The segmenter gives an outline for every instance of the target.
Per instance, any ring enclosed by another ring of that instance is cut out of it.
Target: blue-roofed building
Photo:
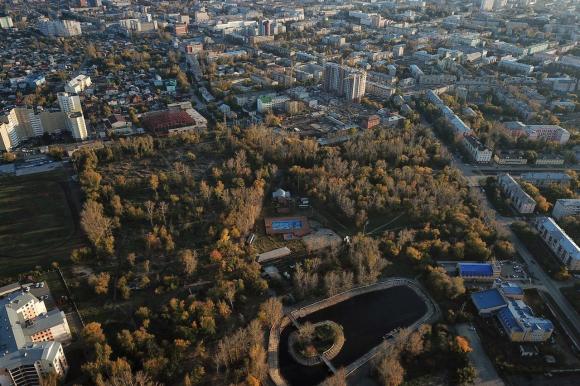
[[[502,283],[499,287],[499,289],[505,298],[515,300],[523,300],[524,294],[524,292],[522,288],[516,284],[509,282],[505,283]]]
[[[512,342],[542,342],[549,339],[554,330],[554,325],[550,320],[534,316],[530,307],[520,300],[509,300],[507,306],[501,309],[497,315],[501,325]]]
[[[474,293],[471,296],[472,301],[476,308],[480,316],[489,315],[507,306],[507,302],[497,288],[493,288],[491,289],[482,291]]]
[[[458,263],[457,268],[459,276],[465,280],[476,281],[490,281],[494,280],[500,276],[501,269],[498,264],[490,263]]]
[[[534,316],[532,309],[522,301],[523,297],[523,292],[522,288],[512,283],[503,283],[498,287],[474,293],[470,297],[480,316],[496,315],[503,329],[512,342],[542,342],[548,339],[554,330],[554,326],[550,320]]]

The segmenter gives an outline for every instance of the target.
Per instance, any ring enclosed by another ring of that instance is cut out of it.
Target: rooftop
[[[485,310],[493,309],[508,305],[499,290],[495,288],[487,290],[478,292],[472,294],[471,298],[478,311]]]

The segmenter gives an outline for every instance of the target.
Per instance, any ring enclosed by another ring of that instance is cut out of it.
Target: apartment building
[[[476,136],[469,134],[464,136],[463,141],[464,146],[470,154],[473,159],[474,160],[479,163],[489,163],[492,157],[493,151],[482,143]]]
[[[366,85],[366,91],[365,89],[366,94],[379,98],[388,99],[396,92],[395,88],[378,83],[374,82],[371,82],[367,80]]]
[[[570,138],[570,132],[560,126],[556,125],[526,125],[524,131],[525,129],[526,134],[530,140],[544,140],[550,142],[556,142],[560,144],[566,144]]]
[[[290,98],[286,96],[270,95],[263,95],[257,99],[257,111],[261,113],[265,113],[270,112],[276,110],[284,110],[286,102],[290,101]]]
[[[323,86],[325,91],[331,93],[344,97],[349,101],[356,102],[360,102],[361,98],[365,95],[366,87],[366,71],[353,68],[335,63],[325,63],[323,70]]]
[[[77,36],[82,34],[81,28],[81,24],[77,21],[71,20],[50,20],[46,18],[40,18],[38,26],[39,30],[42,34],[46,36],[57,37],[68,37]]]
[[[536,202],[530,195],[526,193],[515,179],[511,175],[506,173],[507,174],[500,174],[498,178],[498,183],[505,195],[509,197],[514,208],[521,214],[526,214],[533,213],[536,206]]]
[[[92,82],[90,77],[86,75],[80,74],[66,83],[64,89],[66,93],[73,94],[77,94],[83,91],[87,88],[91,86]]]
[[[68,364],[64,353],[62,344],[71,340],[71,333],[64,312],[54,309],[48,312],[44,303],[29,292],[17,291],[9,294],[0,300],[0,346],[2,350],[0,354],[0,384],[8,386],[20,386],[39,385],[45,375],[54,372],[61,376],[65,375],[68,369]]]
[[[546,172],[530,172],[521,174],[521,179],[531,183],[538,187],[548,186],[554,184],[565,186],[569,186],[572,179],[569,175],[565,173],[553,172],[554,173]]]
[[[568,216],[576,216],[580,215],[580,199],[558,199],[555,204],[552,212],[552,216],[557,219]]]
[[[540,236],[546,243],[559,260],[571,270],[576,271],[580,270],[580,248],[560,227],[551,217],[539,217],[536,222],[536,226]]]
[[[505,60],[500,60],[499,65],[498,65],[500,69],[506,70],[511,73],[515,73],[527,75],[531,74],[534,70],[534,66],[523,63],[520,63],[514,60],[503,59]]]
[[[65,92],[57,93],[58,102],[62,112],[65,113],[66,118],[65,123],[67,128],[71,133],[75,140],[83,140],[87,138],[88,134],[80,100],[78,94],[70,94]]]

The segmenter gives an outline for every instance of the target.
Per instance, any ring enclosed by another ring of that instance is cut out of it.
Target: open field
[[[66,175],[61,169],[54,172],[18,177],[8,177],[0,179],[0,260],[2,267],[1,276],[11,276],[33,269],[37,266],[46,267],[53,261],[66,261],[72,249],[82,243],[77,227],[74,214],[71,209],[73,199],[67,182]]]

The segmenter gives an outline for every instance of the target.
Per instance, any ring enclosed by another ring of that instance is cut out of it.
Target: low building
[[[523,152],[506,152],[496,151],[494,158],[495,163],[499,165],[524,165],[528,163],[528,161]]]
[[[281,247],[283,248],[278,248],[267,252],[261,253],[257,255],[257,262],[259,263],[263,263],[290,255],[293,252],[287,247]]]
[[[543,154],[539,156],[538,157],[535,162],[535,165],[542,166],[559,166],[563,165],[565,160],[562,156],[556,155]]]
[[[507,302],[497,288],[493,288],[486,290],[482,291],[471,294],[471,299],[480,316],[485,316],[490,315],[495,312],[507,306]]]
[[[536,226],[540,236],[560,261],[572,271],[576,271],[580,270],[580,248],[551,217],[539,217],[536,221]]]
[[[468,134],[463,137],[463,143],[465,147],[475,161],[479,163],[489,163],[491,160],[493,154],[492,150],[483,144],[476,136]]]
[[[565,186],[569,186],[571,182],[572,178],[568,174],[559,172],[549,173],[551,172],[529,172],[521,174],[521,179],[533,184],[538,187],[543,187],[548,186],[553,184]]]
[[[524,296],[524,292],[522,288],[518,285],[510,282],[504,282],[497,287],[501,293],[506,299],[519,300],[523,300]]]
[[[550,320],[534,316],[530,307],[520,300],[509,300],[507,306],[498,312],[498,320],[511,341],[516,342],[542,342],[549,339],[554,330],[554,325]]]
[[[552,212],[552,216],[557,219],[568,216],[575,216],[580,215],[580,199],[558,199],[555,204]]]
[[[529,214],[534,212],[536,205],[535,200],[527,193],[523,189],[515,179],[508,173],[498,175],[498,183],[505,195],[509,197],[514,208],[521,214]]]
[[[380,124],[381,120],[379,116],[377,115],[371,115],[367,117],[366,117],[362,120],[362,124],[361,124],[363,128],[368,129],[372,128]]]
[[[284,110],[286,102],[290,101],[290,98],[286,96],[279,96],[265,95],[257,98],[257,111],[261,113],[265,113],[277,110]]]
[[[480,316],[487,316],[496,315],[501,327],[512,342],[542,342],[549,339],[554,330],[554,325],[550,320],[534,316],[532,309],[521,300],[523,296],[523,290],[518,286],[509,284],[471,294],[472,301]]]
[[[458,263],[457,266],[458,275],[465,280],[470,281],[492,281],[500,277],[501,269],[499,265],[495,263]]]
[[[141,121],[143,128],[149,132],[156,134],[175,134],[180,132],[193,131],[196,129],[196,124],[193,118],[184,111],[175,111],[166,110],[162,111],[158,111],[149,113],[142,117]]]
[[[271,235],[276,235],[280,234],[284,236],[284,239],[290,239],[298,237],[298,238],[310,233],[310,229],[308,219],[303,216],[298,216],[296,217],[273,217],[265,218],[265,226],[266,234]]]

